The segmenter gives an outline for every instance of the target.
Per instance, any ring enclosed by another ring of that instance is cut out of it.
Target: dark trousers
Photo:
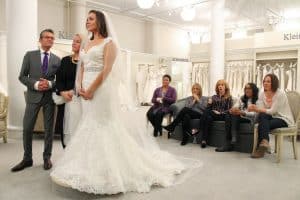
[[[191,119],[201,119],[201,115],[202,116],[199,112],[195,111],[190,108],[186,107],[184,107],[179,113],[170,125],[173,129],[174,128],[181,122],[182,122],[182,129],[183,137],[182,139],[183,141],[188,139],[188,132],[190,132],[191,131],[190,124]]]
[[[282,119],[278,118],[274,118],[270,115],[265,113],[259,113],[258,120],[259,125],[258,126],[258,132],[259,142],[264,139],[268,140],[269,142],[269,134],[271,130],[277,128],[286,127],[288,126],[286,122]]]
[[[225,121],[225,128],[226,134],[228,137],[231,136],[231,132],[230,134],[231,128],[231,118],[230,114],[215,114],[212,110],[208,109],[204,112],[202,122],[203,132],[201,140],[203,141],[207,141],[208,137],[209,129],[213,121]]]
[[[60,135],[61,137],[61,141],[63,148],[65,148],[64,139],[64,131],[63,133],[64,128],[63,123],[64,125],[64,118],[65,104],[61,104],[63,105],[57,105],[57,113],[55,127],[55,133]]]
[[[237,137],[237,135],[240,125],[240,123],[250,123],[252,122],[248,119],[244,118],[239,115],[230,115],[231,121],[231,132],[228,133],[226,137],[229,142],[232,138],[233,137]]]
[[[54,111],[55,105],[52,99],[46,98],[45,95],[39,103],[28,103],[26,104],[25,113],[23,120],[23,141],[24,155],[23,159],[27,161],[32,159],[32,143],[33,131],[40,108],[43,107],[44,127],[45,130],[44,145],[43,159],[48,159],[51,157],[53,138],[53,131]]]
[[[158,133],[162,134],[162,127],[161,125],[164,115],[168,113],[163,112],[162,110],[158,110],[152,107],[147,111],[147,116],[148,120],[149,120],[154,128],[154,134],[158,134],[156,133],[160,132]]]

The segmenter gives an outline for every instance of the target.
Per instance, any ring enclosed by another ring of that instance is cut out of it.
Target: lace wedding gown
[[[149,137],[141,138],[137,132],[135,124],[138,123],[130,119],[129,122],[118,120],[118,114],[113,107],[112,98],[116,98],[112,80],[109,75],[104,83],[97,89],[92,100],[82,100],[82,114],[75,132],[66,148],[62,157],[56,164],[51,174],[52,180],[61,185],[71,187],[80,191],[97,194],[111,194],[122,193],[131,191],[142,192],[146,192],[150,191],[151,186],[156,185],[166,187],[174,184],[179,173],[187,170],[185,165],[169,153],[160,150],[158,146],[149,146],[153,137]],[[91,84],[103,67],[103,50],[105,45],[110,39],[106,38],[103,43],[93,47],[86,52],[82,51],[81,59],[84,65],[84,72],[82,84],[85,89]],[[146,135],[146,129],[142,134]]]

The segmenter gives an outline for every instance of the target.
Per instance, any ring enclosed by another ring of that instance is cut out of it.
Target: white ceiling
[[[94,4],[107,10],[141,19],[151,19],[160,20],[180,26],[181,28],[188,29],[192,27],[204,31],[209,30],[209,26],[211,21],[210,17],[212,0],[159,0],[159,6],[155,4],[151,9],[143,10],[138,7],[136,0],[88,0],[89,4]],[[292,20],[290,19],[284,18],[287,9],[299,9],[295,11],[300,13],[300,0],[226,0],[225,7],[225,26],[227,33],[237,28],[256,29],[262,28],[266,29],[270,28],[269,22],[278,20],[285,21]],[[190,4],[194,5],[196,9],[196,16],[194,20],[190,22],[186,22],[181,19],[180,14],[183,7]],[[293,20],[300,21],[300,15]]]

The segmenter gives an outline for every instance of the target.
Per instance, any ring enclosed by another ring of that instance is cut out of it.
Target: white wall
[[[0,32],[0,92],[7,94],[7,60],[6,47],[7,49],[6,40],[6,33],[4,32]]]
[[[40,32],[44,29],[49,28],[53,29],[56,34],[56,38],[59,31],[66,31],[67,26],[66,17],[67,16],[66,9],[66,4],[64,1],[52,0],[38,0],[38,32]]]
[[[157,54],[169,57],[185,58],[189,58],[190,54],[190,43],[187,32],[178,28],[173,27],[169,25],[163,24],[159,24],[157,25],[158,31],[158,49]]]
[[[5,18],[6,13],[5,11],[6,9],[5,0],[0,0],[0,31],[6,30],[6,16]]]
[[[6,59],[7,61],[6,54],[6,31],[5,33],[6,27],[6,16],[5,18],[6,13],[5,10],[6,10],[5,0],[0,0],[0,92],[1,92],[7,93],[7,78]]]

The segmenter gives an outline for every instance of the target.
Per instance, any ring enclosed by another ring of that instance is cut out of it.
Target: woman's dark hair
[[[258,96],[259,90],[255,83],[247,83],[245,86],[244,90],[244,94],[241,98],[241,100],[243,103],[243,107],[244,109],[247,108],[248,100],[249,99],[246,95],[245,93],[246,93],[247,86],[249,86],[250,87],[252,91],[252,95],[251,102],[253,104],[255,104],[258,99]]]
[[[167,74],[166,74],[164,75],[163,75],[162,79],[167,78],[169,79],[169,82],[171,82],[171,76]]]
[[[106,23],[105,17],[103,13],[99,11],[95,10],[90,10],[88,14],[93,13],[96,15],[96,22],[98,30],[98,33],[105,38],[109,36],[108,35]],[[94,35],[91,36],[93,37],[89,38],[92,40],[94,39]]]
[[[271,88],[272,92],[276,92],[279,87],[279,80],[277,76],[273,74],[268,74],[264,77],[263,81],[265,81],[266,77],[270,77],[271,81]]]

